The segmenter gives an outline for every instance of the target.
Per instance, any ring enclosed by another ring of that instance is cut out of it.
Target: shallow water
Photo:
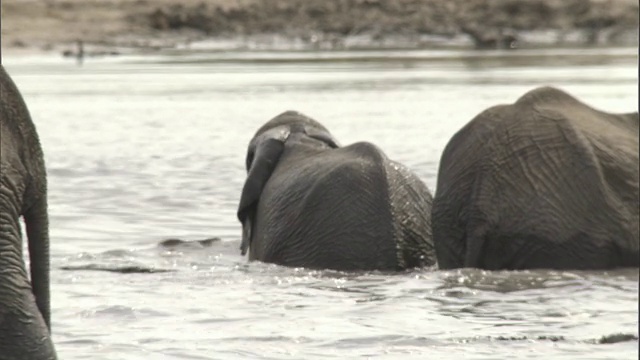
[[[52,247],[52,301],[54,339],[60,359],[311,359],[379,358],[488,359],[520,358],[579,359],[637,359],[638,340],[599,345],[600,338],[617,333],[638,336],[638,271],[584,272],[531,271],[527,272],[443,271],[423,270],[397,274],[314,271],[247,262],[239,253],[240,226],[234,215],[245,173],[243,168],[246,146],[257,127],[286,109],[296,109],[324,123],[342,144],[365,140],[378,144],[390,157],[411,167],[434,190],[438,162],[443,147],[456,130],[487,106],[513,101],[534,86],[553,84],[604,110],[615,112],[638,110],[636,49],[497,52],[417,51],[408,52],[184,53],[88,60],[82,67],[59,57],[4,57],[4,63],[25,97],[39,132],[48,165]],[[195,243],[163,248],[157,244],[168,237],[195,240],[214,236],[223,240],[206,246]],[[86,266],[111,269],[156,269],[168,272],[128,274],[60,269]]]

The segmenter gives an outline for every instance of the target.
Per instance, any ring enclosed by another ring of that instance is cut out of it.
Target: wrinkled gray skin
[[[558,89],[543,87],[528,92],[514,104],[492,107],[477,116],[457,133],[447,145],[441,159],[432,216],[433,231],[438,261],[441,268],[471,267],[489,269],[520,269],[543,268],[566,269],[602,269],[618,267],[638,267],[639,259],[638,113],[611,114],[596,110]]]
[[[260,128],[250,143],[246,161],[248,173],[239,204],[238,217],[243,225],[242,253],[249,249],[249,259],[295,267],[343,270],[398,270],[435,264],[435,258],[431,235],[430,216],[432,197],[425,184],[405,167],[388,159],[380,149],[370,143],[362,142],[341,148],[329,132],[317,122],[299,113],[288,111],[276,117]]]
[[[56,358],[53,345],[50,337],[49,248],[46,181],[46,176],[43,155],[35,128],[22,97],[3,67],[0,66],[0,156],[1,162],[0,185],[0,358],[4,360],[40,360]],[[19,221],[21,216],[25,219],[30,257],[31,282],[28,277],[23,254],[23,246]]]

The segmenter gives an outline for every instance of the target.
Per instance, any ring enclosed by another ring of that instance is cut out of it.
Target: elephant
[[[46,171],[42,151],[37,133],[25,103],[19,91],[5,69],[0,64],[0,167],[0,351],[0,358],[7,360],[40,360],[57,358],[50,335],[49,235],[48,223]],[[23,216],[26,227],[30,260],[30,280],[28,276],[23,256],[23,245],[19,218]]]
[[[529,91],[512,104],[494,106],[484,110],[463,127],[450,139],[441,156],[432,213],[433,234],[438,263],[441,269],[468,267],[492,270],[551,269],[595,270],[622,267],[639,267],[639,216],[638,113],[614,114],[595,109],[560,89],[544,86]]]
[[[272,119],[260,128],[250,142],[246,158],[247,177],[242,190],[237,215],[242,225],[241,254],[245,255],[248,249],[250,259],[287,266],[344,271],[394,271],[434,265],[435,259],[430,223],[432,196],[426,185],[406,167],[389,159],[377,146],[367,142],[359,142],[342,148],[325,127],[315,120],[295,111],[287,111]]]

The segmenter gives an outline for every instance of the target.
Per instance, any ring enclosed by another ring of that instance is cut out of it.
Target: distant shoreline
[[[102,56],[154,52],[170,49],[202,51],[213,50],[326,50],[401,49],[520,49],[529,48],[638,46],[638,2],[631,0],[396,0],[210,0],[206,2],[193,0],[2,0],[2,53],[14,55],[44,52],[60,53],[69,56]]]

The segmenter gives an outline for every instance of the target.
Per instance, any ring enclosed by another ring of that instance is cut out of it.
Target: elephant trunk
[[[46,196],[42,196],[32,207],[28,209],[24,215],[28,240],[28,245],[30,257],[30,266],[32,287],[37,306],[50,332],[51,329],[50,316],[50,272],[48,223],[47,204]]]
[[[284,142],[286,138],[282,139],[278,138],[269,138],[259,143],[257,147],[254,158],[249,168],[247,179],[243,188],[238,212],[237,213],[238,218],[243,225],[243,237],[241,245],[241,255],[245,254],[250,245],[252,234],[252,227],[255,215],[255,210],[263,189],[278,163],[278,160],[284,149]]]

